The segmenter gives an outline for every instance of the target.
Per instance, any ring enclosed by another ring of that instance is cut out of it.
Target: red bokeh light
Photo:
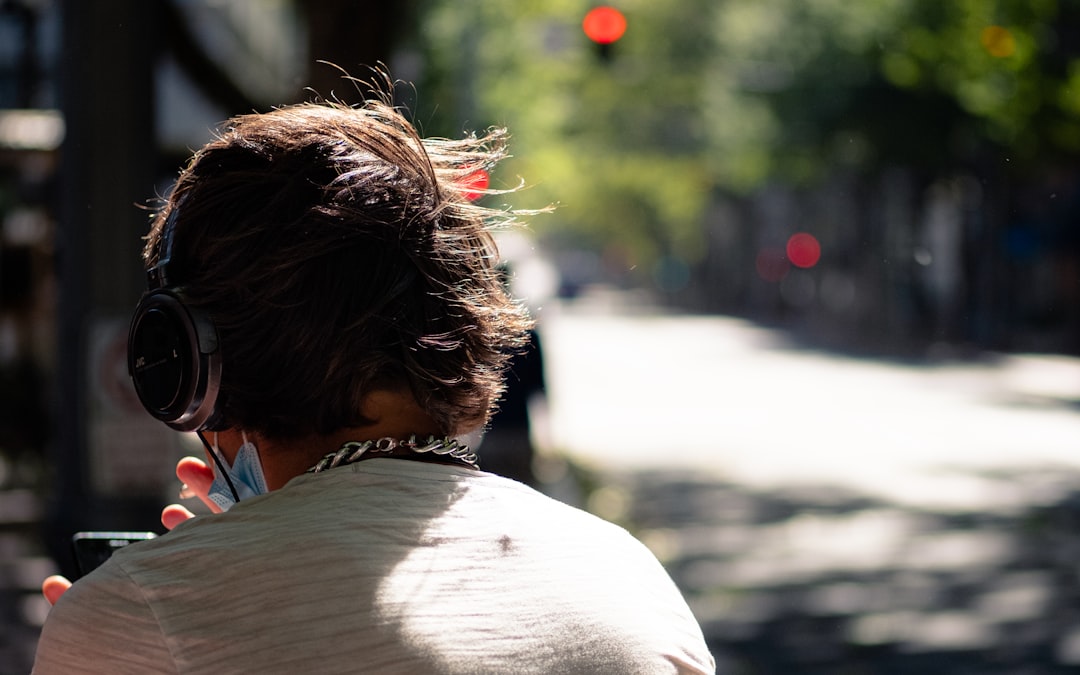
[[[472,201],[477,199],[483,195],[483,191],[487,189],[489,185],[489,173],[483,169],[478,169],[463,178],[459,183],[465,191],[464,196],[466,199]]]
[[[810,268],[817,264],[821,255],[821,248],[819,242],[813,235],[806,233],[796,233],[789,238],[786,247],[787,258],[794,265],[801,268]]]
[[[587,37],[598,44],[611,44],[620,39],[626,31],[627,23],[623,14],[618,10],[609,6],[599,6],[589,11],[583,20],[582,27]]]

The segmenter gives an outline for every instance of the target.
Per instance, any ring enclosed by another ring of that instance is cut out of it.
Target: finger
[[[72,582],[62,576],[54,575],[46,578],[42,584],[42,593],[50,605],[54,605],[59,599],[71,586]]]
[[[165,507],[162,512],[161,517],[161,522],[166,529],[171,530],[183,522],[195,517],[195,514],[182,505],[177,504],[173,504]]]
[[[207,463],[201,459],[189,456],[180,459],[177,464],[176,470],[176,474],[179,479],[197,490],[200,486],[204,486],[207,491],[214,478],[214,472]]]
[[[194,457],[184,457],[177,464],[176,474],[185,486],[187,492],[197,497],[215,513],[221,512],[221,508],[207,497],[214,479],[213,470],[203,461]]]

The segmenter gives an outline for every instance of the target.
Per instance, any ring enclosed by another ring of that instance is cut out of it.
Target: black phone
[[[148,540],[158,536],[153,532],[124,532],[102,531],[77,532],[72,538],[72,542],[76,566],[80,577],[85,575],[102,564],[117,550],[135,542]]]

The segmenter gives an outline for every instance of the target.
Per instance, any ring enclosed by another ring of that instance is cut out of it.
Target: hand
[[[180,496],[188,497],[193,496],[198,497],[213,513],[219,513],[222,509],[207,497],[214,478],[213,470],[202,460],[192,457],[184,457],[177,464],[176,474],[184,486]],[[161,520],[166,529],[171,530],[181,523],[195,516],[187,507],[177,504],[171,504],[163,509]]]
[[[177,463],[176,474],[185,487],[181,494],[185,496],[196,496],[215,513],[220,512],[221,508],[208,499],[207,495],[212,484],[214,476],[212,469],[202,460],[192,457],[185,457]],[[58,600],[72,585],[71,581],[61,575],[54,575],[45,579],[42,584],[42,593],[50,605],[54,605]],[[161,522],[166,529],[171,530],[183,522],[196,516],[189,509],[179,504],[172,504],[162,509]]]

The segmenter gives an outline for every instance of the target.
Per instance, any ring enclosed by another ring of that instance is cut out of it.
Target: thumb
[[[194,457],[184,457],[178,463],[176,469],[176,475],[187,488],[191,495],[197,497],[215,513],[220,512],[221,508],[209,499],[208,495],[214,479],[213,470],[203,461]]]

